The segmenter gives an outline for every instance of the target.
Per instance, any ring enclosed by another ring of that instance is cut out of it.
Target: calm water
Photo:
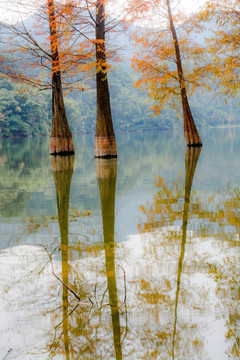
[[[75,138],[76,157],[52,158],[48,155],[49,140],[45,138],[31,139],[0,139],[0,359],[69,359],[151,359],[212,360],[239,359],[240,317],[239,250],[240,240],[240,128],[205,130],[200,134],[204,142],[203,148],[186,151],[183,139],[178,133],[160,132],[117,134],[118,160],[94,160],[94,139],[92,135],[80,135]]]

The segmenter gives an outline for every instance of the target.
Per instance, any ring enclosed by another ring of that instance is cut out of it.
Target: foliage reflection
[[[185,162],[185,184],[181,176],[170,186],[160,178],[154,178],[157,191],[153,198],[153,202],[140,206],[141,216],[139,224],[139,230],[143,237],[153,236],[159,241],[159,233],[163,236],[162,243],[157,246],[163,246],[164,250],[163,256],[168,263],[168,256],[174,258],[178,245],[180,249],[180,254],[178,260],[174,312],[174,320],[172,342],[172,358],[178,358],[190,351],[188,355],[193,359],[195,355],[200,359],[206,348],[203,335],[200,330],[204,323],[204,313],[208,313],[208,307],[211,301],[214,305],[213,321],[219,321],[219,315],[215,315],[215,309],[221,307],[222,311],[222,316],[225,322],[225,343],[228,344],[226,352],[230,358],[239,358],[239,336],[237,330],[236,307],[240,297],[237,279],[239,272],[236,267],[238,257],[232,255],[233,248],[238,254],[239,232],[239,189],[230,187],[212,194],[191,191],[195,171],[200,153],[200,149],[193,148],[186,151]],[[195,321],[183,321],[183,315],[178,322],[179,306],[183,314],[186,303],[191,308],[192,304],[191,316],[199,310]],[[164,298],[165,290],[160,288],[158,293],[168,305],[171,313],[171,307],[170,292],[174,284],[169,282],[168,296]],[[215,291],[207,301],[207,295],[202,292],[202,297],[196,301],[197,290],[203,280],[202,288],[209,288],[209,292]],[[197,281],[193,278],[199,279],[195,284],[195,294],[191,292],[191,283]],[[183,337],[183,329],[189,332],[189,339]],[[142,294],[148,291],[149,285],[142,287]],[[214,280],[215,284],[209,287],[210,279]],[[188,259],[184,260],[187,246]],[[184,348],[184,343],[187,339],[188,344]],[[170,256],[169,246],[173,250]],[[171,337],[169,330],[167,337]]]

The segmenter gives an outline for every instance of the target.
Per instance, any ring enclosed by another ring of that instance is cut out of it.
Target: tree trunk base
[[[187,147],[200,147],[202,146],[202,142],[196,126],[194,121],[188,101],[186,91],[186,89],[183,89],[182,92],[183,115],[184,121],[184,134],[186,142]]]
[[[53,155],[67,155],[74,154],[74,147],[73,142],[71,137],[50,137],[50,154]]]
[[[107,159],[112,158],[117,158],[117,150],[115,136],[109,136],[111,137],[105,136],[96,136],[95,139],[95,158],[103,158]]]
[[[200,142],[201,143],[198,143],[194,144],[196,143],[192,144],[190,143],[186,145],[188,146],[186,147],[202,147],[202,143]]]
[[[192,124],[190,123],[188,127],[190,127],[192,131],[185,131],[184,133],[187,147],[201,147],[202,145],[201,139],[196,128],[195,124],[193,122]]]

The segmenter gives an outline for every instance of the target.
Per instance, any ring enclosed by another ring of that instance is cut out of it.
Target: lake
[[[106,160],[94,159],[94,134],[81,134],[74,137],[76,156],[64,157],[49,157],[49,138],[30,138],[0,139],[0,360],[94,359],[163,359],[212,360],[239,359],[240,315],[240,237],[240,128],[202,129],[203,148],[186,149],[182,133],[163,131],[117,134],[118,159]]]

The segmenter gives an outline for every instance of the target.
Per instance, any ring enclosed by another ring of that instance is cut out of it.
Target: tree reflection
[[[53,158],[52,170],[55,182],[61,240],[59,244],[56,217],[45,217],[43,222],[39,222],[30,241],[47,244],[49,251],[53,253],[53,266],[56,274],[87,303],[88,296],[93,300],[94,306],[79,304],[63,284],[52,275],[46,254],[42,247],[16,247],[2,254],[3,265],[1,273],[3,294],[15,317],[24,318],[8,334],[8,339],[14,339],[16,332],[24,331],[23,344],[29,339],[27,358],[25,345],[22,346],[21,358],[38,359],[125,359],[215,359],[216,355],[208,349],[217,338],[223,340],[219,352],[230,359],[239,359],[239,280],[240,188],[229,184],[222,188],[216,185],[213,191],[197,189],[197,173],[201,168],[197,164],[198,149],[187,149],[193,151],[186,154],[185,178],[181,174],[174,182],[168,183],[156,177],[153,199],[141,207],[139,228],[140,234],[133,234],[121,242],[114,242],[116,167],[116,160],[98,160],[91,164],[87,177],[82,176],[85,170],[84,166],[79,170],[73,193],[81,200],[81,211],[74,209],[68,213],[70,186],[73,168],[70,158],[62,158],[63,164],[58,164],[58,158]],[[139,185],[141,166],[128,167],[128,176],[119,176],[131,185]],[[100,201],[95,195],[100,191],[102,214],[97,210],[88,215],[88,209],[96,209],[92,202],[87,206],[87,198],[94,199],[94,204]],[[123,301],[124,295],[122,270],[118,267],[119,262],[123,266],[126,276],[127,301]],[[127,333],[123,333],[125,323],[123,311],[126,304],[128,311]],[[119,195],[127,197],[128,186]],[[166,166],[167,158],[163,150],[160,155],[164,160]],[[42,168],[49,176],[48,166]],[[225,173],[220,183],[226,183]],[[144,165],[151,161],[145,158]],[[98,185],[95,179],[97,169]],[[100,240],[103,231],[104,242]],[[58,244],[60,258],[56,251]],[[30,326],[34,333],[30,335]],[[41,354],[46,349],[47,355]],[[40,237],[45,231],[45,237]]]
[[[114,344],[116,360],[121,360],[122,358],[121,334],[117,287],[115,269],[115,254],[114,233],[115,211],[115,193],[117,170],[117,159],[96,159],[95,162],[101,202],[103,230],[104,241],[105,259],[109,299],[109,303],[111,308],[111,312],[113,333]]]
[[[182,236],[181,248],[178,265],[178,269],[177,286],[175,300],[175,319],[174,324],[173,341],[173,345],[172,356],[174,360],[174,356],[175,340],[177,323],[178,301],[179,295],[180,285],[182,270],[182,266],[185,252],[185,248],[187,236],[187,228],[189,208],[191,192],[192,184],[194,176],[195,171],[201,150],[201,148],[194,147],[192,148],[187,148],[185,158],[185,184],[184,207],[183,213]]]
[[[194,176],[201,149],[199,148],[187,148],[185,156],[185,184],[181,176],[175,181],[171,187],[160,178],[154,180],[157,188],[157,192],[152,203],[148,202],[145,206],[141,205],[140,209],[145,221],[139,223],[139,231],[148,242],[150,237],[151,247],[151,261],[156,264],[151,266],[160,269],[158,284],[152,280],[152,283],[146,283],[147,276],[142,281],[141,297],[144,296],[144,299],[154,305],[159,314],[158,327],[150,336],[150,328],[149,330],[149,341],[152,348],[147,354],[153,359],[178,358],[184,357],[194,359],[197,355],[200,360],[204,353],[203,343],[197,324],[197,319],[192,322],[188,322],[182,315],[178,322],[179,302],[181,293],[181,313],[187,311],[186,306],[188,294],[185,291],[186,284],[184,280],[181,290],[181,281],[183,270],[183,264],[185,253],[185,249],[188,236],[188,222],[192,185]],[[166,323],[165,316],[166,311],[168,315],[168,320]],[[175,296],[171,295],[175,287]],[[154,294],[155,299],[151,298],[150,294]],[[178,256],[178,247],[181,253]],[[196,339],[191,344],[191,339]],[[166,272],[166,266],[170,266]],[[158,286],[154,289],[154,284]]]
[[[52,167],[56,190],[61,238],[62,281],[73,289],[73,274],[77,274],[79,279],[86,279],[85,283],[80,281],[76,284],[77,294],[86,294],[91,286],[96,288],[95,301],[92,312],[80,307],[76,308],[70,298],[66,286],[62,285],[62,313],[55,309],[57,326],[55,326],[57,335],[52,343],[51,350],[52,357],[62,354],[65,358],[86,359],[97,357],[104,360],[111,351],[113,345],[116,360],[122,360],[124,351],[132,355],[152,359],[180,358],[202,359],[206,358],[205,330],[208,326],[208,303],[210,296],[201,285],[194,288],[194,277],[199,273],[216,281],[216,296],[211,305],[225,306],[226,312],[225,323],[226,337],[232,345],[228,351],[229,356],[238,356],[239,352],[237,345],[238,341],[237,329],[238,319],[238,312],[229,292],[231,287],[237,291],[237,272],[233,273],[233,260],[229,260],[229,266],[217,266],[205,255],[198,255],[196,248],[199,242],[196,238],[203,228],[192,221],[204,215],[203,220],[226,222],[216,214],[220,211],[211,204],[216,204],[219,200],[217,196],[210,198],[209,207],[200,203],[201,195],[191,189],[201,149],[197,148],[187,148],[185,158],[185,182],[181,177],[170,186],[159,178],[156,182],[158,190],[153,202],[141,207],[141,211],[147,221],[139,223],[139,229],[143,236],[150,234],[150,247],[147,241],[142,255],[132,272],[130,263],[133,255],[128,248],[128,243],[116,245],[114,239],[115,205],[115,196],[117,169],[117,159],[96,159],[95,163],[101,203],[103,234],[103,244],[90,244],[87,251],[88,260],[84,261],[83,255],[76,261],[71,261],[71,273],[69,268],[68,219],[69,195],[74,162],[64,157],[61,166],[57,158],[53,158]],[[128,286],[132,292],[127,304],[134,318],[124,338],[121,331],[121,303],[118,298],[121,291],[117,286],[118,273],[115,260],[116,254],[122,256],[128,271]],[[224,194],[222,212],[230,219],[229,211],[235,211],[238,204],[238,191],[229,188]],[[86,246],[79,239],[78,248]],[[134,346],[137,341],[141,350]],[[194,232],[189,232],[189,223]],[[108,293],[108,301],[105,300],[105,293]],[[191,246],[191,255],[187,250]],[[173,266],[166,268],[172,262]],[[95,274],[93,278],[89,271]],[[113,336],[109,337],[111,331]],[[154,235],[158,240],[154,240]]]
[[[239,358],[239,336],[237,326],[240,312],[235,310],[240,297],[237,278],[239,271],[237,265],[237,254],[233,255],[233,251],[239,252],[239,241],[240,219],[239,215],[240,199],[240,191],[238,187],[231,187],[229,183],[227,188],[213,193],[206,192],[192,191],[193,179],[200,153],[198,149],[187,149],[185,161],[185,185],[181,176],[171,185],[166,183],[160,178],[155,179],[157,191],[153,198],[153,202],[149,202],[140,208],[142,216],[139,225],[139,231],[147,240],[149,236],[157,239],[158,245],[153,241],[155,249],[150,252],[156,256],[156,261],[169,261],[169,254],[173,260],[176,252],[176,246],[180,246],[180,252],[177,269],[177,280],[175,296],[172,343],[172,358],[181,356],[194,358],[195,354],[199,358],[206,347],[204,338],[201,334],[201,321],[211,319],[213,323],[219,321],[219,314],[215,314],[216,308],[221,308],[221,318],[224,322],[225,340],[226,352],[230,358]],[[169,308],[169,314],[172,310],[171,297],[166,295],[171,293],[173,282],[172,276],[169,271],[169,287],[167,291],[163,288],[154,289],[164,300]],[[195,287],[199,287],[197,280],[203,281],[202,289],[214,280],[209,290],[215,289],[210,298],[206,291],[198,300],[196,295],[199,290],[193,289],[190,285],[196,278]],[[189,308],[186,313],[191,317],[197,312],[196,320],[192,321],[191,326],[182,316],[187,304]],[[165,333],[158,333],[162,337],[170,337],[169,323]],[[160,246],[164,248],[161,260],[158,256]],[[141,293],[152,290],[144,286]],[[208,314],[211,306],[212,313]],[[179,310],[181,298],[181,312]],[[171,270],[174,274],[174,266]],[[188,256],[186,257],[186,247]]]
[[[100,280],[100,284],[90,281],[88,286],[85,280],[82,284],[78,280],[85,279],[84,270],[80,265],[85,258],[82,257],[75,261],[71,261],[71,270],[69,263],[69,250],[74,245],[68,243],[68,219],[69,197],[72,173],[73,173],[73,157],[64,157],[60,158],[56,157],[51,160],[53,173],[56,189],[61,239],[62,281],[62,317],[57,309],[54,310],[55,316],[54,320],[55,326],[55,334],[50,346],[51,359],[62,352],[67,360],[71,357],[85,359],[91,358],[100,354],[100,358],[105,358],[101,353],[105,351],[109,352],[112,346],[109,340],[109,329],[113,334],[113,341],[115,356],[116,360],[122,360],[122,346],[120,318],[120,310],[119,306],[115,264],[114,221],[115,223],[115,193],[117,170],[117,159],[96,159],[95,163],[101,201],[103,236],[104,240],[102,244],[93,245],[95,244],[87,245],[80,242],[73,247],[80,255],[82,247],[88,249],[88,261],[89,271],[93,271]],[[88,307],[82,308],[81,303],[74,307],[75,301],[69,298],[69,289],[74,289],[81,297],[86,295],[90,287],[94,288],[95,284],[95,302],[91,309]],[[94,263],[104,250],[105,270],[102,269],[104,265],[101,260],[97,273]],[[102,274],[106,274],[107,284],[107,289],[104,291],[105,286]],[[107,303],[104,298],[107,291],[109,299]],[[111,326],[109,323],[109,317],[108,308],[110,311]],[[76,276],[77,281],[73,284],[73,276]],[[104,322],[102,322],[102,313],[104,317]]]
[[[71,182],[74,166],[74,156],[73,155],[69,156],[51,156],[51,166],[55,184],[58,212],[59,227],[60,229],[61,244],[60,248],[61,252],[62,276],[63,285],[62,288],[62,296],[63,312],[62,314],[63,318],[62,322],[63,330],[63,338],[66,360],[69,360],[69,346],[68,323],[68,288],[64,284],[69,285],[69,278],[68,239],[68,223],[69,201]]]

